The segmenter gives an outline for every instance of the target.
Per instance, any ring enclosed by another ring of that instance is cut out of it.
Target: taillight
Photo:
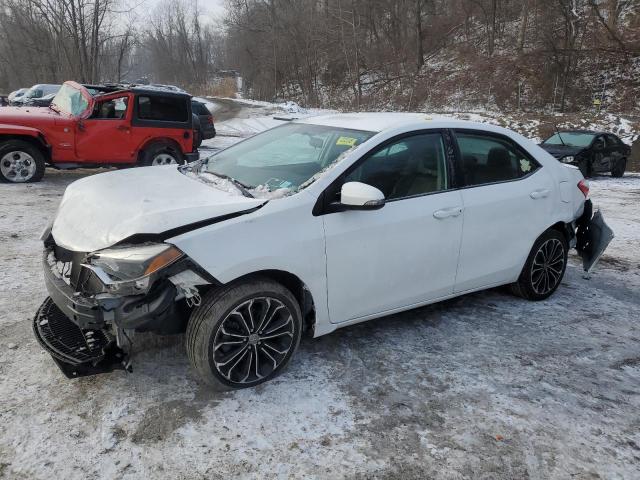
[[[214,120],[213,116],[209,115],[207,119],[208,119],[208,123],[212,125],[214,124]]]
[[[589,193],[589,185],[587,181],[583,179],[579,181],[577,185],[578,189],[582,192],[586,199]]]

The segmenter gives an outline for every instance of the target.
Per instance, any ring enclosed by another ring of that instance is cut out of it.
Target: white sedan
[[[68,187],[51,228],[44,231],[44,269],[48,296],[34,319],[34,333],[67,376],[76,377],[130,367],[131,332],[186,333],[186,350],[194,368],[212,386],[227,389],[253,386],[275,377],[290,360],[304,331],[318,337],[345,326],[500,285],[511,285],[514,293],[530,300],[544,300],[558,288],[566,268],[568,249],[576,243],[590,270],[612,236],[600,217],[591,214],[588,187],[577,168],[565,166],[529,140],[509,130],[485,124],[431,118],[420,114],[366,114],[332,115],[293,121],[255,136],[194,164],[126,170],[86,177]]]

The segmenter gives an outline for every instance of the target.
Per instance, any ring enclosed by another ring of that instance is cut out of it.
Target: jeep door
[[[343,183],[357,181],[376,187],[385,195],[386,204],[378,210],[327,212],[323,214],[326,242],[328,301],[331,322],[337,323],[393,311],[449,295],[453,292],[462,228],[462,200],[460,192],[452,188],[449,149],[445,147],[444,135],[439,131],[428,130],[402,136],[385,143],[357,162],[324,192],[329,201],[338,201]]]
[[[123,93],[96,97],[92,112],[88,118],[78,121],[76,129],[76,155],[81,162],[110,164],[115,163],[132,163],[135,159],[135,147],[132,143],[131,134],[131,94]]]
[[[553,177],[529,154],[511,139],[503,135],[477,130],[455,130],[459,153],[459,170],[462,174],[461,182],[464,186],[461,191],[464,207],[464,224],[455,291],[461,292],[509,283],[516,280],[537,237],[549,227],[557,193]]]

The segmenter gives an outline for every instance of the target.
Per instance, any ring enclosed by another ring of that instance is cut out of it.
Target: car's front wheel
[[[260,384],[278,375],[288,363],[300,341],[302,326],[302,316],[298,302],[290,291],[280,284],[265,278],[256,278],[214,290],[202,300],[202,304],[193,311],[187,327],[186,348],[191,364],[203,379],[217,390],[226,390],[250,387]]]
[[[611,176],[614,177],[618,178],[623,177],[624,174],[626,169],[626,165],[627,161],[626,158],[622,158],[615,162],[615,165],[612,167],[611,172]]]
[[[19,140],[11,140],[0,144],[0,181],[12,183],[26,183],[37,182],[41,180],[45,171],[45,158],[41,151],[33,145],[25,141]]]
[[[583,158],[578,162],[578,166],[584,178],[590,178],[592,175],[592,168],[591,161],[587,158]]]
[[[512,292],[526,299],[535,301],[547,299],[559,287],[565,272],[568,253],[568,244],[564,235],[557,230],[549,229],[536,240],[517,282],[511,285]]]

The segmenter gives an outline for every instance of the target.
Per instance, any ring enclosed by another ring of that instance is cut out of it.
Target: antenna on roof
[[[557,125],[555,124],[554,123],[554,127],[557,134],[560,140],[564,146],[566,146],[565,142],[563,140],[560,132]]]

